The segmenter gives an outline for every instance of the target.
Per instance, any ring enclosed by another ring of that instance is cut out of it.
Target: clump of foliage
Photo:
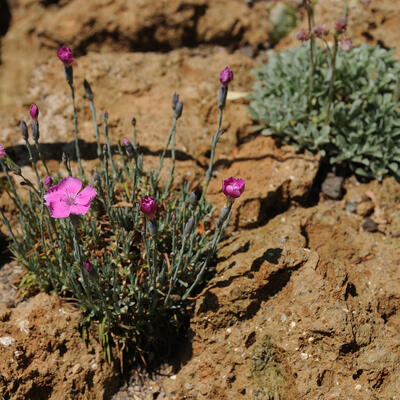
[[[20,126],[36,177],[36,183],[27,179],[1,146],[0,163],[7,179],[6,190],[19,213],[19,235],[0,208],[0,215],[12,238],[11,250],[28,271],[22,284],[38,286],[41,290],[50,290],[75,299],[82,310],[82,328],[85,336],[91,321],[97,321],[100,339],[109,360],[111,355],[110,347],[113,340],[119,349],[134,349],[133,354],[144,361],[155,352],[169,349],[181,325],[183,316],[192,303],[193,294],[205,280],[207,269],[230,218],[233,201],[244,191],[244,181],[232,177],[224,181],[223,190],[228,200],[215,226],[212,220],[213,207],[204,196],[212,174],[215,148],[222,133],[221,124],[229,83],[234,77],[229,67],[223,70],[220,77],[221,85],[218,92],[219,122],[212,143],[210,163],[201,195],[190,191],[188,181],[180,188],[174,184],[176,126],[183,113],[183,103],[175,93],[172,99],[172,123],[164,149],[161,153],[157,170],[144,173],[143,158],[136,134],[136,119],[132,119],[132,136],[116,146],[111,146],[107,111],[103,115],[105,145],[102,144],[94,103],[94,95],[88,81],[83,82],[92,113],[99,165],[97,169],[90,177],[85,170],[80,155],[72,64],[74,60],[71,49],[63,47],[57,53],[64,65],[66,79],[71,91],[74,111],[73,116],[77,165],[76,177],[67,154],[63,155],[67,176],[63,177],[60,171],[50,172],[42,155],[39,142],[39,109],[35,104],[31,108],[33,146],[30,142],[28,126],[22,122]],[[29,194],[27,203],[20,199],[13,175],[18,175]],[[166,181],[160,181],[160,175],[169,147],[172,161]],[[37,168],[39,162],[43,163],[49,176],[42,180]]]
[[[325,161],[332,165],[340,163],[361,179],[380,179],[387,174],[400,179],[400,110],[399,91],[400,63],[393,57],[393,53],[377,46],[361,45],[353,49],[351,40],[346,35],[346,21],[343,16],[336,21],[332,38],[333,46],[327,40],[328,31],[325,25],[313,25],[312,5],[308,4],[310,29],[300,31],[296,37],[305,43],[295,49],[291,49],[271,56],[268,62],[254,72],[258,80],[251,96],[250,112],[255,119],[261,122],[256,128],[266,135],[271,135],[281,138],[283,142],[291,144],[297,148],[321,153]],[[320,46],[315,39],[320,39]]]

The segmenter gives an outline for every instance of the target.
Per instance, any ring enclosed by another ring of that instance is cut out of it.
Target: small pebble
[[[287,318],[285,314],[282,314],[281,318],[281,322],[284,323],[286,322]]]
[[[323,194],[327,197],[331,199],[338,200],[342,197],[343,193],[343,185],[344,179],[345,178],[336,176],[332,173],[328,173],[327,177],[326,178],[322,184],[322,188],[321,189]]]
[[[369,217],[365,217],[367,218],[364,218],[362,225],[363,230],[367,232],[377,232],[378,230],[378,224],[370,218]]]

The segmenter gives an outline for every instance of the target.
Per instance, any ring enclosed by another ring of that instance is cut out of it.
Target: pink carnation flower
[[[140,201],[140,210],[144,213],[146,217],[150,219],[154,217],[157,211],[157,203],[155,199],[150,196],[144,196]]]
[[[336,20],[335,25],[335,29],[337,33],[342,33],[346,31],[347,27],[347,21],[345,17],[343,16],[341,16]]]
[[[220,81],[223,86],[225,86],[229,84],[233,79],[233,74],[232,70],[228,67],[227,67],[223,69],[220,74]]]
[[[244,190],[245,186],[245,181],[242,179],[237,179],[233,177],[231,177],[222,181],[222,187],[223,193],[227,196],[228,200],[232,201],[237,198],[240,197]]]
[[[69,217],[70,214],[82,215],[86,214],[90,207],[90,202],[94,199],[97,194],[96,189],[90,186],[85,187],[81,192],[82,183],[78,178],[72,177],[66,177],[57,185],[49,188],[46,195],[44,195],[45,203],[49,208],[50,214],[53,218],[64,218]]]
[[[302,42],[308,41],[310,38],[310,32],[307,30],[303,28],[301,30],[297,32],[295,36],[297,40],[301,41]]]
[[[313,32],[316,37],[321,38],[324,36],[325,36],[328,34],[328,30],[325,24],[318,24],[313,28]]]
[[[0,159],[5,158],[6,156],[6,154],[4,146],[0,145]]]
[[[63,46],[57,50],[57,55],[59,59],[63,62],[65,67],[71,66],[72,65],[74,60],[72,51],[69,47]]]

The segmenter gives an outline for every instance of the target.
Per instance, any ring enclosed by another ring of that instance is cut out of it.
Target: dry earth
[[[218,208],[224,200],[219,191],[220,180],[231,175],[246,178],[246,192],[235,205],[235,214],[225,240],[220,246],[215,275],[196,301],[187,336],[171,365],[146,378],[133,369],[128,384],[113,396],[113,400],[144,399],[297,399],[306,400],[345,399],[400,400],[400,219],[399,214],[400,184],[392,179],[360,185],[352,177],[345,182],[346,193],[342,201],[328,200],[314,192],[320,185],[318,156],[296,153],[289,146],[279,147],[272,139],[252,136],[250,119],[243,99],[228,102],[223,127],[227,129],[218,148],[217,170],[207,193]],[[207,160],[209,145],[217,121],[216,98],[219,71],[228,64],[236,72],[231,91],[250,92],[253,79],[250,70],[258,63],[246,55],[267,48],[269,21],[268,2],[232,0],[186,0],[150,1],[16,0],[9,2],[12,17],[10,27],[1,40],[0,91],[0,142],[23,167],[24,173],[31,174],[16,125],[21,118],[28,121],[27,108],[34,101],[40,106],[41,142],[53,170],[58,170],[61,151],[71,151],[72,128],[71,105],[61,66],[53,52],[63,42],[76,48],[75,80],[78,88],[79,124],[87,171],[95,167],[90,111],[81,85],[84,78],[90,81],[94,90],[100,124],[104,110],[109,112],[113,144],[129,134],[132,115],[137,117],[139,140],[150,168],[165,140],[171,119],[170,98],[177,89],[186,105],[178,131],[178,177],[192,180],[193,186],[201,179]],[[71,303],[43,293],[21,302],[17,297],[16,285],[21,271],[16,263],[8,263],[0,269],[0,395],[5,399],[109,399],[121,383],[116,367],[106,365],[97,342],[83,343],[78,330],[79,314]],[[399,3],[387,0],[372,0],[368,8],[359,3],[350,9],[350,28],[356,42],[367,41],[399,49]],[[331,24],[342,9],[343,1],[321,0],[316,9],[316,21]],[[277,46],[277,50],[295,45],[292,32]],[[0,192],[0,206],[12,213],[12,206]],[[10,261],[0,236],[0,259]],[[1,9],[1,28],[9,23]]]

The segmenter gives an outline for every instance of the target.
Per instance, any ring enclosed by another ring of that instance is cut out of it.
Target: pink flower
[[[297,32],[295,36],[297,40],[301,41],[302,42],[308,41],[310,38],[310,32],[304,28]]]
[[[66,218],[71,214],[82,215],[86,214],[90,207],[90,202],[94,199],[97,194],[96,189],[90,186],[85,187],[81,192],[82,183],[78,178],[72,177],[66,177],[57,185],[49,188],[46,195],[44,195],[45,203],[49,208],[50,214],[53,218]]]
[[[242,179],[237,179],[233,177],[231,177],[222,181],[222,188],[223,192],[227,197],[229,201],[232,201],[237,198],[243,193],[245,186],[245,181]]]
[[[129,146],[130,144],[129,140],[128,139],[124,137],[122,140],[122,141],[124,145],[125,146]]]
[[[85,261],[84,263],[84,267],[88,273],[89,272],[92,270],[92,266],[90,262],[89,261]]]
[[[335,25],[335,29],[337,33],[342,33],[346,31],[347,27],[347,21],[345,17],[341,16],[336,20]]]
[[[63,46],[57,50],[57,55],[59,59],[63,62],[65,67],[67,67],[72,65],[74,60],[73,58],[73,54],[72,50],[69,47]]]
[[[39,112],[39,109],[37,105],[36,104],[32,104],[30,108],[30,114],[33,121],[37,121]]]
[[[145,196],[141,199],[140,204],[140,210],[144,213],[146,217],[151,219],[155,216],[157,209],[157,203],[155,199],[150,196]]]
[[[342,50],[347,51],[348,51],[352,50],[353,46],[353,44],[352,39],[348,38],[347,39],[341,40],[339,41],[339,45]]]
[[[223,86],[225,86],[229,84],[233,79],[233,74],[232,70],[228,67],[227,67],[223,69],[220,74],[220,81]]]
[[[5,158],[6,156],[6,154],[4,146],[0,145],[0,159]]]
[[[328,30],[325,24],[318,24],[313,28],[313,32],[316,37],[321,38],[324,36],[325,36],[328,34]]]

